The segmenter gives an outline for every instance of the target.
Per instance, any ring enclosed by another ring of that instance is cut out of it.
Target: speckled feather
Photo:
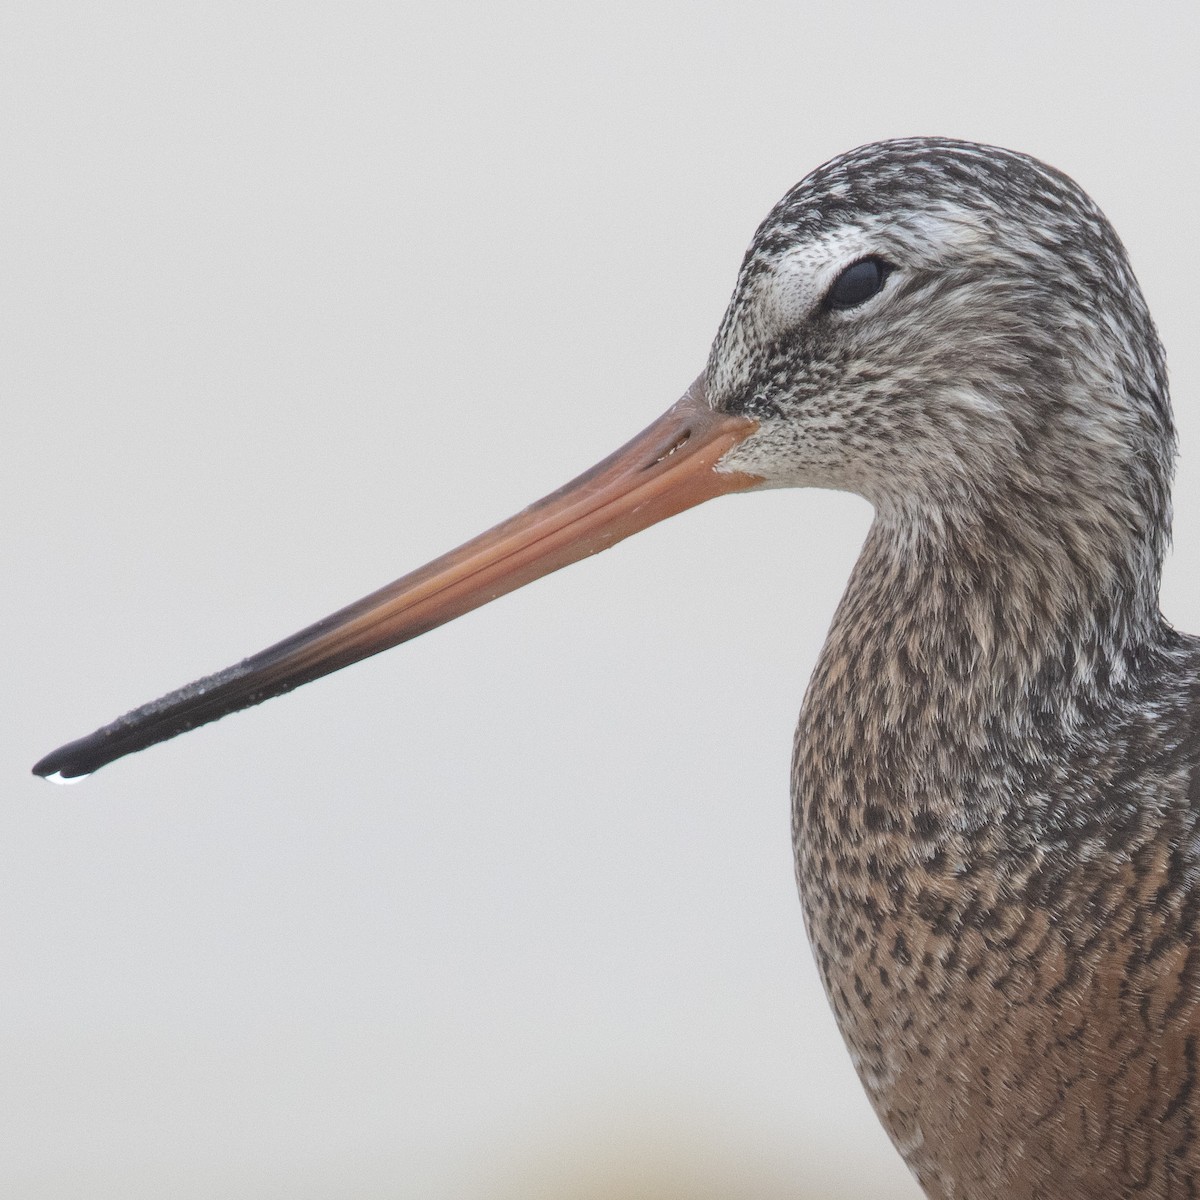
[[[1200,1007],[1200,642],[1171,630],[1157,608],[1174,446],[1163,352],[1122,245],[1099,209],[1065,176],[1021,154],[939,138],[866,145],[817,169],[783,199],[756,233],[710,359],[707,380],[714,406],[759,417],[762,429],[728,457],[728,465],[762,474],[770,485],[819,485],[862,492],[877,514],[809,687],[796,736],[793,780],[795,857],[808,930],[825,987],[862,1080],[889,1133],[931,1198],[1195,1197],[1200,1189],[1197,1071]],[[878,297],[843,314],[820,302],[836,273],[869,255],[894,267]]]

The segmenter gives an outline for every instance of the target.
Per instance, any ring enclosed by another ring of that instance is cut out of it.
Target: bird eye
[[[859,261],[844,269],[836,279],[825,297],[826,308],[842,310],[858,306],[879,292],[891,268],[879,258],[871,257]]]

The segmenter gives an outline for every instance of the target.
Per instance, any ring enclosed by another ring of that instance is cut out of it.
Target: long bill
[[[35,775],[61,780],[80,778],[119,758],[285,692],[428,631],[540,577],[608,547],[638,531],[715,496],[757,486],[759,477],[720,468],[722,457],[757,428],[755,421],[712,411],[700,379],[664,415],[625,446],[571,482],[501,524],[421,568],[236,665],[188,685],[50,753],[33,767]]]

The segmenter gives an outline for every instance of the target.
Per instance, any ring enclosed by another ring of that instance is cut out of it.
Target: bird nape
[[[143,707],[40,761],[35,772],[66,780],[392,646],[714,495],[762,487],[815,486],[856,491],[874,504],[875,519],[806,692],[793,763],[793,836],[805,919],[821,976],[859,1074],[883,1124],[930,1197],[1011,1200],[1194,1196],[1200,1188],[1200,1094],[1196,1090],[1200,1005],[1200,641],[1172,630],[1158,611],[1159,575],[1169,527],[1174,440],[1163,351],[1122,245],[1099,209],[1068,177],[1022,154],[960,141],[920,138],[869,144],[822,165],[782,198],[755,234],[702,376],[656,424],[590,472],[472,542],[246,661]]]

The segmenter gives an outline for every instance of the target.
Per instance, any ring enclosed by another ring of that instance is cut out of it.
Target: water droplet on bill
[[[82,774],[75,776],[65,776],[60,772],[55,772],[44,777],[49,782],[63,786],[76,784],[88,778],[90,774]]]

